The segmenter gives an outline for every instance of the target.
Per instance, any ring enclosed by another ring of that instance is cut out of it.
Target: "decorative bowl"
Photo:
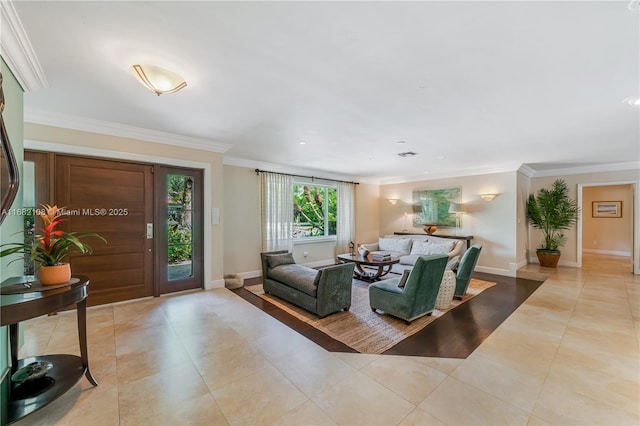
[[[431,235],[436,232],[437,228],[436,225],[425,224],[424,226],[423,224],[423,229],[427,234]]]
[[[37,361],[29,364],[19,369],[11,376],[11,380],[17,383],[21,383],[37,379],[43,377],[53,368],[53,363],[46,361]]]

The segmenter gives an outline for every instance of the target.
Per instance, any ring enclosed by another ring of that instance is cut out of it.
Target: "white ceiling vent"
[[[397,155],[404,158],[407,157],[412,157],[416,155],[417,155],[417,153],[409,151],[410,152],[406,152],[398,153]]]

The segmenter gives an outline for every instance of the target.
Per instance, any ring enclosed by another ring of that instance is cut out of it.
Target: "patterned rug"
[[[483,291],[497,284],[473,278],[469,286],[467,293],[462,300],[454,300],[450,308],[445,310],[434,310],[431,316],[424,316],[415,320],[408,326],[403,320],[387,315],[374,313],[370,308],[368,296],[368,289],[369,283],[353,279],[352,302],[350,311],[336,313],[321,319],[314,314],[287,302],[275,296],[265,294],[261,285],[248,286],[244,288],[297,318],[361,353],[372,354],[380,354],[406,338],[414,334],[450,310],[478,295]]]

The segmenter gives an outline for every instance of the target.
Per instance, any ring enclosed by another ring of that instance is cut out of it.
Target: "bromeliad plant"
[[[99,239],[106,243],[106,239],[96,233],[89,233],[67,232],[55,229],[57,225],[64,221],[63,217],[64,207],[60,208],[44,204],[42,209],[37,212],[44,224],[40,234],[34,235],[33,242],[19,243],[10,243],[3,245],[8,247],[0,252],[0,258],[12,254],[21,254],[29,256],[31,260],[37,262],[37,267],[48,266],[53,266],[62,264],[66,257],[74,253],[85,254],[92,254],[93,251],[91,246],[81,241],[81,239],[92,237]]]

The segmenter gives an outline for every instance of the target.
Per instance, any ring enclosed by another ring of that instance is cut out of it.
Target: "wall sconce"
[[[393,205],[396,205],[398,201],[398,199],[388,199],[388,202]]]
[[[480,197],[485,201],[489,202],[494,200],[498,194],[488,193],[486,194],[480,194]]]
[[[137,80],[150,90],[158,95],[172,93],[176,92],[187,86],[187,84],[182,77],[175,73],[152,65],[133,65],[132,67],[136,73]]]

